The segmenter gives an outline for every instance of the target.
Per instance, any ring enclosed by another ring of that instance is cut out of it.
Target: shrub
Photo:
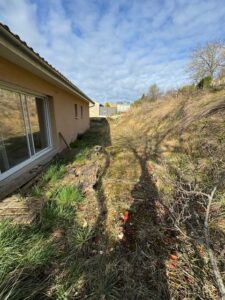
[[[178,93],[184,96],[190,96],[194,95],[194,94],[196,90],[196,89],[195,85],[186,85],[184,86],[178,90]]]
[[[197,85],[198,88],[201,89],[209,88],[210,87],[212,82],[212,77],[210,76],[206,76],[208,77],[204,77]]]

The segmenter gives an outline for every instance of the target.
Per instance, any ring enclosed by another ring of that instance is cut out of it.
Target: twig
[[[61,132],[57,133],[59,134],[59,136],[63,141],[68,149],[71,150],[71,148],[69,144],[67,142],[64,136]]]
[[[167,205],[163,203],[164,202],[160,200],[160,197],[158,200],[162,206],[166,209],[173,221],[174,227],[188,240],[193,240],[193,238],[185,234],[182,230],[178,225],[176,219],[176,218],[171,211],[171,210]]]
[[[193,190],[188,191],[181,187],[178,188],[183,192],[188,195],[189,194],[197,195],[202,196],[209,197],[209,195],[203,192],[199,191],[191,191]]]
[[[211,264],[213,269],[214,275],[221,295],[221,299],[224,300],[225,300],[225,287],[218,267],[217,262],[212,249],[210,246],[210,239],[208,223],[209,216],[211,204],[215,193],[216,191],[216,187],[214,187],[214,188],[210,195],[208,195],[208,203],[207,207],[205,220],[204,225],[204,230],[205,236],[206,246]]]

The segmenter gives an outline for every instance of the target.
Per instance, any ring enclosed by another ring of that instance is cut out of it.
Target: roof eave
[[[94,104],[94,101],[92,100],[71,82],[68,80],[42,58],[30,48],[23,42],[7,29],[3,26],[0,26],[0,32],[9,43],[9,44],[13,44],[16,50],[14,53],[17,55],[19,55],[18,49],[19,50],[21,51],[23,55],[23,59],[27,59],[27,63],[28,62],[32,59],[34,63],[31,65],[35,68],[38,69],[39,72],[43,72],[45,69],[45,76],[50,77],[57,83],[58,82],[62,86],[71,92],[78,95],[84,100],[93,104]],[[12,47],[10,47],[10,51],[13,51]]]

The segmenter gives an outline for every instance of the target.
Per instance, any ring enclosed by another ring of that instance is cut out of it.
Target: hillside
[[[116,120],[93,120],[91,130],[72,145],[73,150],[52,164],[35,185],[29,191],[21,191],[18,196],[23,201],[27,198],[40,198],[46,201],[41,215],[32,226],[14,225],[3,221],[0,225],[0,296],[10,299],[179,299],[221,299],[218,282],[225,273],[224,262],[225,216],[225,154],[224,150],[225,138],[225,91],[217,92],[200,92],[192,96],[179,95],[153,103],[143,103]],[[217,267],[210,265],[212,256]]]
[[[224,242],[225,226],[224,217],[225,213],[224,196],[225,189],[224,185],[225,181],[224,173],[225,161],[224,147],[225,143],[225,95],[224,91],[211,93],[207,92],[197,93],[191,97],[181,95],[151,104],[143,104],[136,108],[112,126],[113,138],[112,144],[120,149],[119,153],[113,160],[119,165],[122,173],[118,176],[127,180],[136,180],[138,175],[139,181],[132,189],[130,194],[136,203],[132,204],[138,212],[134,222],[140,218],[146,223],[134,233],[136,237],[149,227],[149,234],[141,236],[142,243],[150,243],[150,249],[145,247],[144,253],[151,258],[149,262],[144,261],[142,267],[144,271],[147,265],[148,274],[153,280],[159,276],[161,282],[164,280],[167,291],[172,299],[197,299],[219,299],[216,290],[215,277],[208,256],[208,250],[205,244],[204,225],[208,201],[215,188],[209,217],[210,237],[209,247],[213,247],[220,268],[224,275]],[[156,274],[160,271],[153,268],[160,262],[164,265],[161,275]],[[125,167],[120,155],[122,155],[130,168]],[[165,297],[162,291],[156,290],[159,294],[158,299]],[[145,215],[149,205],[152,212],[146,217]],[[156,218],[155,223],[149,225],[149,220]],[[119,193],[123,199],[124,190]],[[137,244],[140,245],[140,240],[136,239]],[[141,267],[138,261],[137,268]],[[145,199],[144,205],[141,200]],[[154,270],[152,275],[150,270]],[[150,287],[147,283],[146,288]]]

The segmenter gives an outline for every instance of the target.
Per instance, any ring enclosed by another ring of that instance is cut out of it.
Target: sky
[[[0,0],[0,22],[5,24],[24,41],[82,90],[92,99],[101,102],[133,101],[148,91],[149,86],[155,83],[164,91],[177,88],[190,82],[186,70],[191,53],[196,46],[201,46],[208,42],[225,38],[225,0]]]

